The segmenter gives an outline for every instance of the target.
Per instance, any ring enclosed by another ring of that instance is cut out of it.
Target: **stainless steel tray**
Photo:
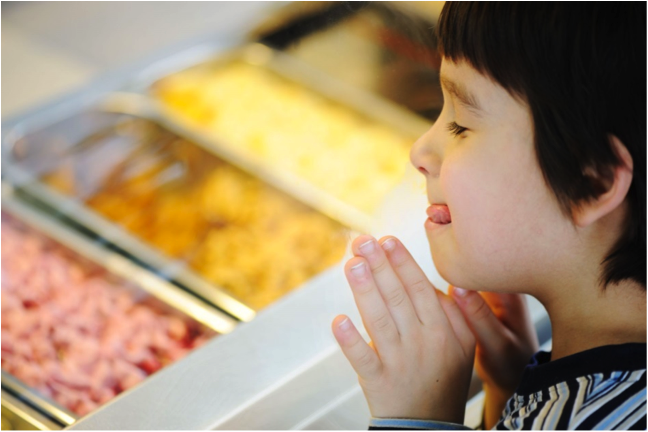
[[[2,388],[1,398],[2,402],[2,416],[7,416],[13,429],[18,430],[22,429],[55,430],[73,424],[79,417],[54,401],[43,397],[10,374],[3,370],[1,374]]]
[[[2,183],[2,210],[36,231],[41,233],[95,264],[106,269],[111,274],[131,283],[136,287],[149,294],[167,309],[179,311],[194,319],[203,325],[221,335],[229,333],[236,327],[236,321],[209,305],[119,255],[91,242],[84,237],[25,204],[15,197],[12,187]],[[34,421],[48,428],[57,423],[64,426],[73,424],[80,417],[54,401],[41,395],[7,372],[2,370],[3,408],[15,411],[12,407],[22,407],[19,414],[26,419],[34,417]],[[29,415],[35,410],[46,415],[39,418]]]
[[[208,65],[218,67],[237,62],[259,66],[332,102],[348,108],[363,117],[389,127],[398,133],[411,138],[412,143],[431,126],[429,122],[392,102],[363,90],[337,80],[289,55],[260,44],[251,44],[231,50],[215,57],[208,49],[196,48],[155,64],[141,72],[127,89],[151,100],[151,105],[157,113],[159,121],[171,130],[207,148],[248,172],[253,173],[271,184],[346,225],[361,232],[375,232],[380,225],[374,214],[370,214],[347,203],[293,173],[271,166],[250,152],[240,150],[219,135],[197,126],[191,122],[174,115],[152,96],[152,88],[159,80],[186,69]]]
[[[52,419],[48,416],[38,411],[26,403],[16,396],[3,389],[1,393],[2,417],[2,430],[58,430],[62,429],[63,425]]]
[[[166,278],[175,281],[209,302],[240,320],[248,321],[254,318],[256,311],[245,303],[206,279],[196,271],[190,268],[186,262],[172,259],[150,244],[137,238],[131,233],[87,206],[79,200],[63,194],[39,181],[38,168],[32,170],[23,168],[13,156],[22,149],[19,144],[24,137],[30,137],[35,134],[34,142],[39,143],[38,131],[33,131],[28,127],[23,127],[23,131],[11,131],[3,143],[5,154],[3,166],[5,176],[17,189],[17,194],[22,194],[44,203],[56,211],[113,244],[137,259],[154,268]],[[126,114],[158,123],[156,115],[147,99],[140,95],[132,94],[112,94],[98,108],[99,112]],[[83,135],[89,131],[75,131],[73,127],[58,127],[66,134],[74,134]],[[165,123],[160,123],[162,127],[166,129]]]

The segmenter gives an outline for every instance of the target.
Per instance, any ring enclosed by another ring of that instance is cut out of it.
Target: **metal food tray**
[[[16,198],[12,186],[2,183],[2,211],[6,212],[31,228],[105,269],[113,275],[133,284],[136,288],[141,289],[159,301],[164,307],[181,312],[221,335],[229,333],[236,327],[236,321],[216,309],[121,256],[89,241],[88,239],[46,216]],[[7,372],[2,370],[2,400],[9,410],[15,413],[14,407],[19,405],[23,407],[18,414],[26,420],[50,427],[57,423],[63,426],[69,426],[79,419],[78,416],[54,401],[41,395]],[[30,413],[35,409],[46,416],[41,419],[32,419]],[[122,396],[127,391],[116,396],[113,400]]]
[[[3,388],[1,394],[2,420],[2,430],[60,430],[64,425],[54,420],[47,415],[37,410],[22,400],[22,398],[6,391],[4,387],[5,382],[16,381],[12,376],[5,375],[3,370],[2,381],[3,379]],[[19,388],[23,387],[18,381],[15,387]],[[67,414],[60,411],[63,416]],[[53,407],[52,405],[52,409],[60,409]]]
[[[3,143],[4,156],[3,161],[4,176],[16,189],[16,194],[28,200],[32,200],[50,207],[49,211],[54,211],[78,225],[119,248],[154,269],[165,278],[173,281],[241,321],[251,321],[256,315],[256,311],[244,302],[190,268],[187,263],[179,259],[170,258],[151,244],[139,239],[122,227],[85,205],[79,200],[64,194],[45,184],[33,173],[21,167],[14,157],[16,146],[20,139],[51,125],[41,122],[38,129],[34,130],[22,124],[20,129],[10,130]],[[159,121],[155,110],[148,99],[140,95],[129,93],[113,93],[104,99],[102,103],[94,107],[95,111],[125,114],[156,123],[183,138],[193,141],[190,133],[184,135],[166,126],[166,122]],[[255,175],[262,181],[266,180],[263,175]],[[62,119],[55,117],[55,124]],[[228,158],[222,157],[224,161],[229,162]],[[211,149],[215,155],[222,156]]]
[[[164,109],[163,105],[151,96],[151,91],[156,82],[166,77],[190,68],[208,65],[223,66],[233,62],[240,62],[262,67],[291,82],[306,88],[328,100],[351,109],[361,116],[387,126],[404,135],[412,137],[412,143],[430,127],[431,123],[391,101],[335,79],[324,73],[289,55],[261,44],[256,43],[233,49],[215,57],[208,47],[198,47],[154,64],[140,73],[126,90],[141,95],[150,101],[161,124],[180,135],[189,139],[244,170],[254,175],[334,219],[360,232],[374,232],[380,227],[376,216],[362,211],[332,195],[293,173],[276,169],[249,152],[238,150],[216,134],[197,127],[189,121],[181,119]]]

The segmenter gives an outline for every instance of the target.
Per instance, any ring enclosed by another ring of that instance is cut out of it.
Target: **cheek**
[[[510,195],[505,193],[501,177],[494,171],[488,171],[476,164],[466,163],[470,161],[448,160],[441,177],[441,186],[451,211],[453,231],[459,252],[465,255],[470,254],[478,255],[493,254],[498,248],[498,241],[508,236],[508,231],[505,226],[506,220],[512,216],[506,212],[510,205]]]
[[[441,171],[440,184],[452,214],[453,264],[454,271],[461,274],[462,280],[469,276],[472,283],[506,284],[505,278],[510,280],[525,276],[532,266],[536,268],[543,260],[543,252],[536,248],[538,238],[552,238],[547,229],[547,221],[555,216],[540,171],[536,165],[533,153],[511,155],[510,150],[507,158],[497,154],[480,153],[470,157],[458,154],[454,157],[448,157]]]

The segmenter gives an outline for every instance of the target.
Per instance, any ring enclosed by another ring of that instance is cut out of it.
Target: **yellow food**
[[[138,121],[135,128],[126,129],[135,143],[123,159],[127,163],[114,166],[101,185],[86,201],[87,205],[172,257],[187,261],[192,268],[251,307],[261,309],[341,259],[346,249],[347,235],[343,226],[192,144],[148,123]],[[69,194],[78,195],[81,179],[70,174],[70,169],[84,160],[82,155],[76,159],[68,160],[62,169],[43,178],[52,186]],[[93,146],[87,146],[86,152],[93,152]],[[93,170],[87,167],[84,178]]]
[[[209,132],[214,133],[240,151],[254,155],[273,167],[297,175],[341,200],[367,213],[374,212],[385,196],[403,177],[408,161],[408,152],[413,140],[400,135],[389,128],[367,119],[348,108],[330,101],[303,87],[285,80],[263,68],[243,63],[235,63],[222,67],[206,65],[195,67],[163,79],[154,86],[153,93],[171,113]]]

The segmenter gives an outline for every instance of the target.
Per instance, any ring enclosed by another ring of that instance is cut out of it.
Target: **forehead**
[[[510,115],[512,111],[516,111],[520,110],[528,112],[527,105],[515,99],[501,86],[489,77],[482,74],[465,61],[454,62],[443,57],[440,72],[441,85],[447,93],[454,97],[458,96],[454,90],[459,90],[463,92],[465,96],[472,97],[478,106],[483,116],[506,115]]]

